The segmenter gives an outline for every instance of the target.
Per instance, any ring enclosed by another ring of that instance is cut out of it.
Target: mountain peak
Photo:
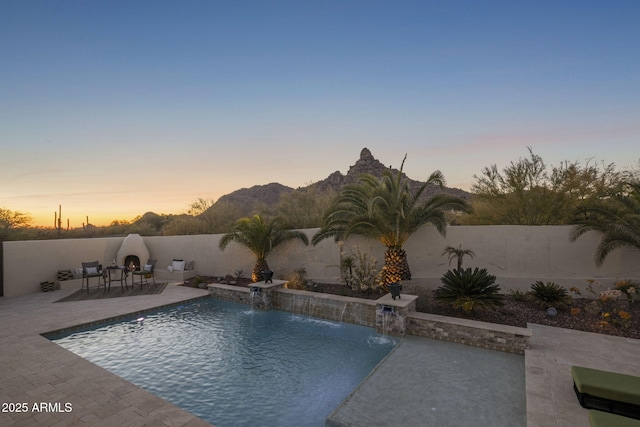
[[[365,148],[362,149],[360,155],[360,160],[365,160],[374,159],[369,149],[365,147]]]
[[[238,206],[243,216],[250,216],[257,206],[273,206],[279,201],[281,194],[298,191],[278,183],[272,183],[265,185],[257,185],[248,189],[244,188],[223,196],[219,200],[230,202]],[[356,183],[362,174],[368,174],[378,177],[382,176],[387,167],[375,158],[367,147],[361,150],[359,159],[349,169],[346,175],[336,170],[325,179],[312,184],[322,191],[331,190],[338,191],[346,184]],[[432,185],[423,193],[423,197],[429,197],[442,192],[456,195],[464,199],[468,198],[469,194],[460,189],[440,188]],[[423,183],[409,179],[409,185],[415,191]],[[400,173],[397,169],[391,168],[392,173]],[[403,177],[408,179],[404,173]]]
[[[374,158],[372,154],[369,149],[365,147],[361,151],[359,160],[351,167],[347,173],[347,176],[351,178],[356,178],[349,181],[355,181],[361,174],[365,173],[377,176],[381,175],[386,168],[381,162]]]

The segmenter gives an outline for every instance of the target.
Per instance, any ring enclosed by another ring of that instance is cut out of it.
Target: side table
[[[124,286],[128,289],[127,278],[128,274],[127,273],[127,267],[121,266],[112,265],[106,267],[108,283],[108,288],[110,292],[111,281],[119,281],[121,285],[121,289],[124,294]],[[120,271],[120,276],[121,277],[117,278],[117,271]],[[112,279],[112,271],[114,276]]]

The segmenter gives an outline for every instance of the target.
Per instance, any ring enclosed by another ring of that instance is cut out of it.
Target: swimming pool
[[[252,311],[245,305],[206,298],[189,303],[131,317],[120,321],[48,337],[63,347],[217,426],[323,426],[328,415],[396,345],[396,341],[382,336],[371,328],[329,321],[278,311]]]

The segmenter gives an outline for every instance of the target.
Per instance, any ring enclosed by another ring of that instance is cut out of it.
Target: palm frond
[[[640,183],[625,183],[626,191],[615,195],[607,200],[601,200],[579,208],[575,211],[576,224],[571,233],[570,237],[573,242],[589,231],[594,231],[602,234],[601,241],[596,249],[595,258],[596,265],[601,265],[612,251],[621,247],[628,246],[640,249]]]

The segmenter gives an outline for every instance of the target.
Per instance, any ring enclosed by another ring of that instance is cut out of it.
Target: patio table
[[[115,281],[113,282],[119,281],[121,285],[121,289],[124,294],[124,287],[128,288],[127,280],[128,272],[128,268],[124,266],[112,265],[106,267],[108,283],[108,288],[110,292],[111,281]],[[120,271],[120,276],[121,277],[117,278],[117,271]],[[112,271],[114,276],[112,279]]]

